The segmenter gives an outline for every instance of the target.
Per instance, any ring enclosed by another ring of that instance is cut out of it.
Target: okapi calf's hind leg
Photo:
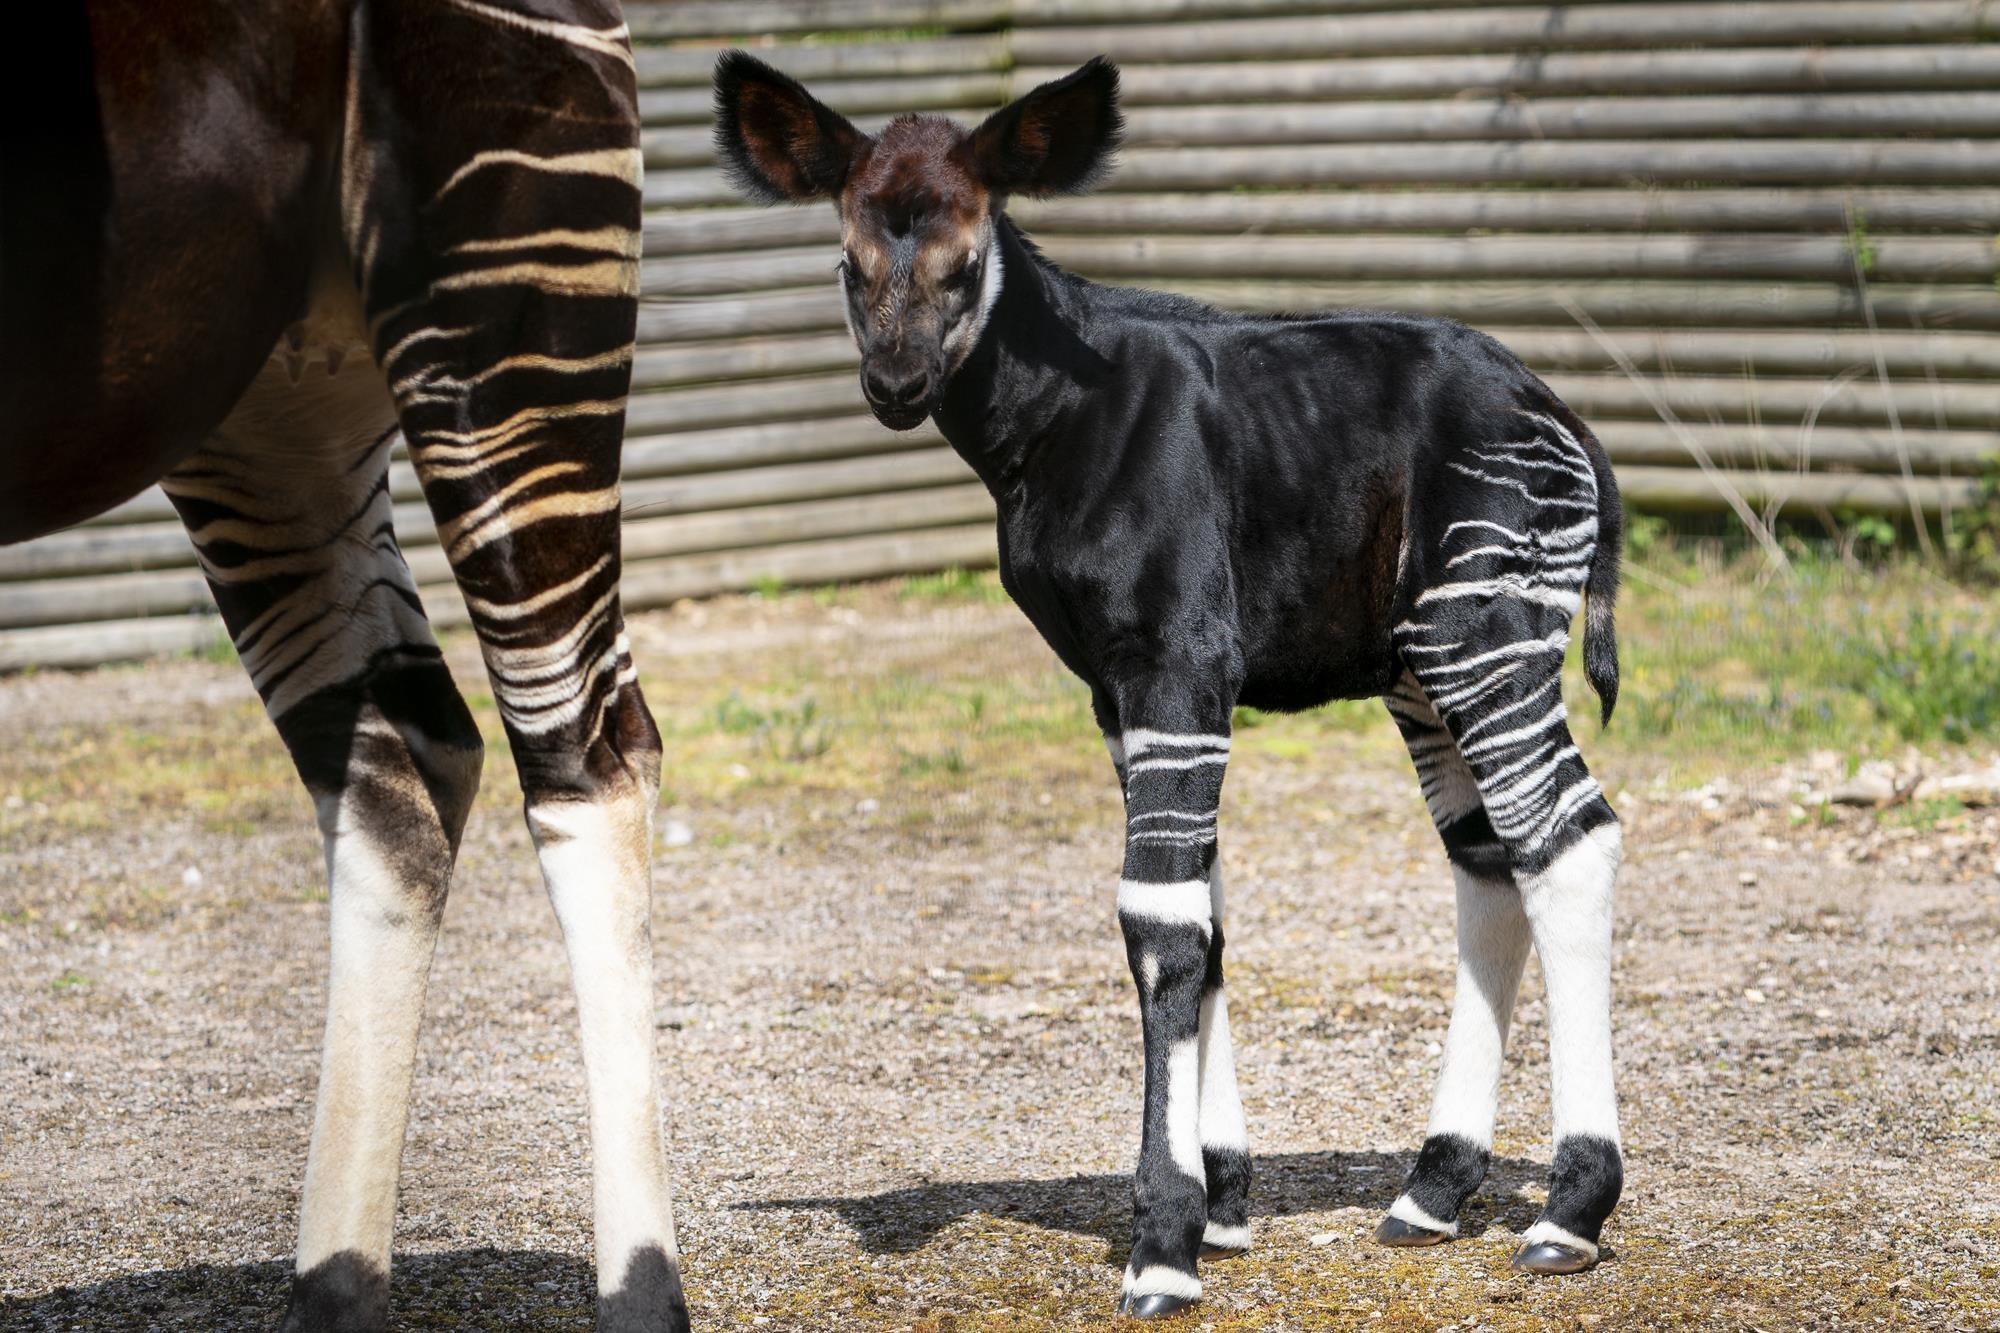
[[[444,0],[436,5],[363,5],[354,20],[358,91],[344,152],[343,209],[377,357],[388,379],[414,464],[477,634],[523,789],[527,818],[573,970],[590,1109],[599,1300],[597,1326],[605,1333],[687,1329],[662,1133],[655,1050],[651,898],[651,819],[659,785],[660,739],[640,693],[619,610],[619,466],[637,308],[641,168],[632,55],[615,3],[574,0],[560,16],[484,0]],[[482,59],[440,67],[427,52],[477,49]]]
[[[1547,1273],[1577,1272],[1596,1262],[1601,1229],[1621,1193],[1623,1176],[1612,1058],[1610,999],[1613,888],[1621,844],[1617,819],[1573,742],[1562,695],[1561,666],[1582,593],[1606,572],[1598,541],[1616,542],[1616,527],[1600,534],[1600,516],[1618,512],[1601,492],[1612,484],[1575,432],[1552,416],[1522,411],[1520,428],[1503,442],[1461,449],[1447,464],[1466,483],[1451,492],[1459,507],[1419,523],[1409,549],[1415,596],[1394,640],[1417,688],[1439,716],[1478,793],[1485,829],[1460,794],[1432,809],[1468,808],[1444,829],[1460,868],[1482,872],[1497,865],[1485,832],[1502,847],[1544,975],[1549,1019],[1555,1151],[1548,1201],[1513,1262],[1518,1269]],[[1465,1013],[1468,1090],[1496,1064],[1516,923],[1484,889],[1498,889],[1497,872],[1471,898],[1475,924],[1495,928],[1503,944],[1473,944],[1488,981],[1473,980],[1482,1006]],[[1430,776],[1456,787],[1456,769],[1441,760]],[[1460,1076],[1449,1057],[1441,1098]],[[1435,746],[1435,732],[1417,727],[1423,745]],[[1483,1092],[1477,1097],[1482,1121],[1491,1115]],[[1407,702],[1396,711],[1411,735]],[[1439,1162],[1440,1179],[1456,1169]]]
[[[1111,747],[1124,775],[1128,842],[1117,902],[1130,967],[1138,988],[1144,1044],[1145,1085],[1142,1139],[1134,1186],[1133,1242],[1118,1309],[1139,1317],[1161,1317],[1187,1307],[1202,1293],[1195,1265],[1206,1238],[1214,1251],[1235,1251],[1247,1246],[1248,1163],[1222,1004],[1215,825],[1229,749],[1228,709],[1162,707],[1154,700],[1149,707],[1121,709],[1121,717],[1148,719],[1150,727],[1125,726]],[[1210,1164],[1219,1172],[1221,1229],[1210,1238]]]
[[[460,835],[479,783],[482,740],[443,663],[393,535],[387,476],[389,404],[364,357],[337,376],[311,365],[303,387],[288,387],[269,368],[228,423],[163,483],[190,532],[236,648],[316,805],[327,865],[331,943],[327,1022],[301,1213],[295,1282],[283,1327],[289,1333],[383,1329],[398,1171],[428,972]]]
[[[1442,722],[1413,679],[1406,674],[1385,700],[1411,755],[1429,811],[1445,845],[1456,883],[1458,960],[1453,1007],[1426,1137],[1402,1192],[1377,1230],[1377,1240],[1392,1247],[1439,1244],[1457,1235],[1460,1209],[1483,1181],[1490,1161],[1498,1088],[1509,1025],[1530,941],[1527,919],[1502,846],[1489,823],[1473,775]]]

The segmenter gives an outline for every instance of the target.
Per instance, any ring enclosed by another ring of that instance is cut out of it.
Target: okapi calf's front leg
[[[1218,923],[1213,901],[1217,811],[1230,744],[1226,719],[1177,710],[1150,710],[1181,721],[1171,729],[1126,728],[1112,751],[1123,759],[1127,813],[1127,847],[1118,896],[1119,919],[1139,996],[1144,1042],[1145,1085],[1142,1140],[1134,1187],[1133,1241],[1119,1309],[1141,1318],[1171,1314],[1191,1304],[1202,1292],[1195,1265],[1209,1221],[1209,1163],[1232,1190],[1247,1190],[1247,1159],[1224,1028],[1219,1047],[1204,1043],[1204,1008],[1221,1020]],[[1228,1226],[1213,1248],[1235,1251],[1248,1243],[1241,1195],[1220,1200]]]

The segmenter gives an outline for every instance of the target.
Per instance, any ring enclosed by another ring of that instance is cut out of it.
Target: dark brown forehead
[[[840,203],[852,226],[878,227],[897,235],[918,227],[925,231],[970,229],[988,211],[989,194],[971,172],[965,130],[944,117],[907,115],[892,121],[865,149],[849,175]]]

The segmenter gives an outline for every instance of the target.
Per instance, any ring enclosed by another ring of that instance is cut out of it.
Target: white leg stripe
[[[1552,1242],[1571,1248],[1593,1259],[1598,1258],[1599,1250],[1598,1244],[1583,1239],[1547,1220],[1538,1220],[1522,1235],[1522,1243],[1526,1246]]]
[[[1200,1297],[1202,1287],[1198,1277],[1161,1265],[1154,1265],[1135,1273],[1128,1269],[1124,1277],[1123,1288],[1125,1294],[1135,1296],[1162,1294],[1192,1299]]]
[[[1221,1249],[1246,1250],[1251,1247],[1251,1231],[1247,1225],[1223,1225],[1211,1222],[1206,1225],[1202,1238],[1205,1245]]]
[[[1206,929],[1210,926],[1211,899],[1209,882],[1205,880],[1176,883],[1150,883],[1121,879],[1117,894],[1117,910],[1121,916],[1173,924],[1196,925]]]
[[[1204,1147],[1247,1152],[1247,1130],[1233,1069],[1233,1057],[1225,992],[1221,987],[1203,996],[1200,1013],[1200,1142]]]
[[[1151,749],[1164,748],[1190,748],[1228,752],[1231,742],[1229,735],[1212,734],[1169,733],[1137,728],[1122,732],[1122,741],[1126,753],[1135,758]]]
[[[1444,1222],[1432,1216],[1406,1194],[1398,1197],[1389,1210],[1389,1216],[1410,1225],[1452,1236],[1458,1235],[1458,1221]]]
[[[1205,1172],[1202,1158],[1199,1113],[1201,1101],[1199,1038],[1189,1038],[1175,1045],[1170,1051],[1167,1063],[1167,1089],[1165,1113],[1169,1152],[1182,1173],[1205,1185]]]

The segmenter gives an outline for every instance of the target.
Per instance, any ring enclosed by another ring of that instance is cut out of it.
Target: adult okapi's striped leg
[[[1198,1078],[1199,1088],[1199,1132],[1206,1187],[1206,1216],[1199,1258],[1230,1258],[1248,1250],[1251,1238],[1247,1212],[1251,1175],[1245,1121],[1236,1082],[1226,996],[1223,986],[1224,912],[1223,877],[1219,847],[1212,852],[1209,875],[1211,929],[1205,964],[1199,1014]],[[1123,793],[1126,789],[1126,760],[1122,740],[1107,733],[1106,740]],[[1205,826],[1212,834],[1213,820]]]
[[[1425,1141],[1402,1192],[1377,1230],[1377,1240],[1396,1247],[1436,1244],[1457,1235],[1459,1210],[1483,1180],[1490,1160],[1498,1088],[1510,1020],[1530,940],[1528,924],[1506,854],[1487,817],[1473,776],[1439,717],[1407,672],[1385,700],[1412,756],[1429,811],[1445,844],[1457,887],[1458,965],[1452,1012]]]
[[[460,834],[479,783],[481,739],[433,640],[391,528],[386,456],[394,419],[368,359],[354,356],[339,375],[315,362],[294,387],[279,365],[268,369],[227,424],[163,483],[190,532],[237,649],[316,804],[326,852],[332,944],[325,1043],[301,1214],[297,1275],[285,1326],[289,1333],[383,1328],[398,1169],[427,975]]]
[[[660,744],[627,650],[619,601],[619,461],[636,307],[641,170],[632,57],[615,3],[592,0],[515,9],[485,0],[363,5],[356,16],[355,88],[344,153],[343,208],[377,356],[389,380],[415,465],[478,634],[523,787],[527,816],[571,960],[581,1023],[593,1145],[600,1330],[686,1328],[660,1121],[650,929],[651,814],[658,795]],[[430,51],[479,52],[479,59],[438,66]]]
[[[1145,718],[1153,727],[1125,726],[1111,750],[1123,769],[1127,816],[1127,846],[1117,902],[1129,962],[1139,993],[1145,1052],[1145,1098],[1141,1149],[1135,1177],[1132,1251],[1123,1282],[1120,1310],[1143,1318],[1170,1314],[1192,1303],[1202,1291],[1195,1267],[1207,1220],[1208,1192],[1205,1166],[1202,1009],[1212,969],[1219,987],[1219,954],[1213,951],[1216,821],[1229,746],[1227,710],[1164,708],[1154,702],[1150,707],[1121,709],[1121,718]],[[1241,1108],[1234,1106],[1233,1072],[1224,1080],[1227,1035],[1210,1051],[1218,1103],[1214,1126],[1224,1151],[1242,1153]],[[1225,1086],[1233,1117],[1221,1115]]]
[[[1570,737],[1560,673],[1573,619],[1595,562],[1602,502],[1598,472],[1586,447],[1568,427],[1546,414],[1522,412],[1525,426],[1513,440],[1464,451],[1447,466],[1477,484],[1466,491],[1475,504],[1412,534],[1411,568],[1417,593],[1395,635],[1398,651],[1423,694],[1442,719],[1473,779],[1493,834],[1505,850],[1544,976],[1548,1002],[1556,1149],[1549,1199],[1514,1263],[1533,1272],[1574,1272],[1595,1263],[1601,1228],[1621,1193],[1623,1176],[1612,1062],[1610,999],[1612,903],[1621,840],[1615,815]]]

